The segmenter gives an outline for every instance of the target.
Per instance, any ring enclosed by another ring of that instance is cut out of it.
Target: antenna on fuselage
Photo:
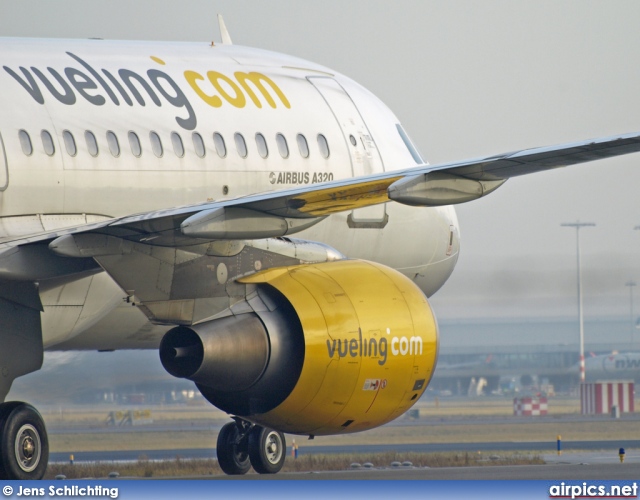
[[[226,26],[223,18],[221,14],[218,14],[218,20],[220,33],[221,35],[222,43],[226,45],[232,45],[233,43],[230,36]]]

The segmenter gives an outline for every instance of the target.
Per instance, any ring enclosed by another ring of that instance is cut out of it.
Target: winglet
[[[222,43],[226,45],[232,45],[233,43],[230,36],[225,24],[224,20],[221,14],[218,14],[218,20],[220,33],[221,35]]]

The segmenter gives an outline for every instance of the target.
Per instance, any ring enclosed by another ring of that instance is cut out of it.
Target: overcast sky
[[[640,2],[632,1],[403,1],[285,0],[255,1],[102,1],[88,0],[68,1],[0,0],[0,36],[8,36],[212,41],[219,40],[215,14],[223,13],[234,43],[284,52],[318,62],[348,75],[374,92],[393,109],[425,156],[435,163],[640,130],[640,72],[638,66]],[[632,231],[640,221],[637,193],[640,179],[640,154],[511,180],[488,198],[458,207],[462,236],[462,253],[454,276],[431,301],[440,318],[494,315],[509,316],[569,315],[575,313],[575,230],[560,227],[560,223],[580,219],[598,224],[582,232],[586,315],[620,315],[629,313],[628,278],[640,279],[640,231]]]

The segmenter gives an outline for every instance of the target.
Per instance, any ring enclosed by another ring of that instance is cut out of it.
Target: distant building
[[[554,387],[556,391],[568,392],[576,389],[578,381],[578,318],[506,319],[448,320],[440,321],[440,354],[437,367],[430,387],[432,391],[463,395],[468,394],[472,380],[486,379],[485,393],[500,390],[500,381],[512,379],[516,382],[512,390],[534,386]],[[628,318],[586,318],[585,323],[585,356],[609,356],[614,352],[627,353],[640,352],[640,331],[630,331]],[[640,380],[640,353],[638,359],[626,360],[624,365],[629,368],[623,377]],[[596,362],[587,360],[586,376],[590,378],[590,371],[596,372]],[[601,360],[600,378],[604,377]],[[611,377],[619,378],[620,374]],[[621,362],[622,357],[616,359]]]

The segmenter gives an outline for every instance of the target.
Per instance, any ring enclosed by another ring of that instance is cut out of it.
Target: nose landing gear
[[[286,456],[286,442],[283,433],[256,425],[235,417],[235,422],[229,423],[223,426],[218,434],[217,447],[218,462],[223,472],[229,475],[239,475],[247,473],[252,466],[259,474],[273,474],[279,472],[284,464]]]

